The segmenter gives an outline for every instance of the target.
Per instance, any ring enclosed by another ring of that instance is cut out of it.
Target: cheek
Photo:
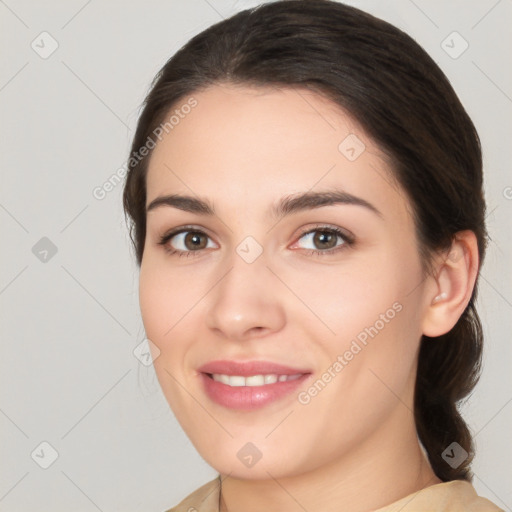
[[[186,288],[183,276],[173,275],[163,266],[155,262],[150,262],[151,258],[147,258],[141,266],[139,282],[139,303],[146,336],[158,348],[157,357],[153,357],[153,366],[164,395],[173,411],[185,411],[186,396],[183,396],[180,386],[176,382],[183,382],[184,361],[187,346],[184,342],[187,338],[183,333],[183,324],[180,320],[184,318],[189,310]]]
[[[153,266],[143,263],[141,266],[139,281],[139,302],[141,314],[147,337],[159,345],[163,334],[165,331],[165,320],[169,309],[172,309],[172,304],[169,304],[170,298],[165,287],[158,281],[159,274]]]
[[[412,408],[412,399],[417,352],[419,341],[413,328],[414,322],[410,315],[415,315],[414,308],[402,304],[394,303],[389,310],[382,310],[377,304],[367,304],[370,313],[360,314],[354,304],[346,309],[354,308],[354,315],[338,323],[339,333],[328,342],[325,337],[322,341],[323,359],[315,380],[310,381],[299,398],[299,410],[297,428],[307,430],[312,437],[322,432],[322,445],[341,450],[361,442],[383,423],[397,409]],[[384,313],[384,320],[373,313]],[[329,456],[328,448],[324,455]]]
[[[188,288],[185,284],[183,276],[173,275],[159,264],[144,260],[140,270],[139,287],[139,303],[146,336],[158,346],[164,359],[171,348],[179,348],[180,344],[172,344],[171,342],[180,325],[180,318],[186,316],[188,300]]]
[[[328,289],[335,299],[336,307],[327,301],[324,305],[330,316],[325,317],[337,334],[323,343],[329,365],[338,362],[335,383],[317,404],[320,408],[332,403],[344,404],[343,411],[349,410],[359,424],[370,423],[381,420],[397,403],[397,397],[403,397],[403,402],[408,402],[413,386],[411,379],[415,372],[416,359],[420,337],[418,317],[418,294],[410,293],[419,275],[419,270],[413,267],[400,269],[396,262],[381,260],[373,265],[339,278],[336,284],[330,283]]]
[[[398,259],[394,250],[380,251],[378,258],[353,259],[346,267],[332,268],[319,267],[313,271],[294,273],[294,289],[299,297],[307,298],[304,302],[310,311],[305,311],[301,303],[293,312],[293,322],[299,324],[306,333],[305,339],[314,340],[320,357],[317,371],[322,373],[342,357],[341,366],[337,364],[335,374],[345,376],[336,380],[339,386],[350,388],[353,396],[366,400],[375,393],[371,388],[380,377],[393,389],[403,389],[414,366],[420,337],[419,292],[410,293],[421,281],[421,268],[412,247],[408,256],[407,248],[402,248],[402,257]],[[384,384],[377,384],[387,393]],[[404,266],[404,260],[410,263]]]
[[[139,280],[139,300],[141,313],[147,334],[151,333],[162,341],[165,336],[170,334],[179,321],[187,312],[194,303],[201,292],[197,287],[197,281],[190,278],[190,273],[185,270],[175,271],[162,258],[148,254],[142,262]]]
[[[190,370],[185,364],[187,354],[194,345],[198,338],[197,333],[198,326],[204,325],[204,321],[198,321],[198,315],[202,315],[202,302],[210,286],[206,272],[200,272],[196,269],[172,266],[157,254],[148,253],[146,259],[142,261],[139,280],[139,302],[142,319],[146,335],[159,349],[159,356],[154,362],[155,370],[159,378],[169,378],[165,373],[165,369],[176,375],[186,373]]]
[[[282,271],[283,279],[301,300],[295,309],[296,318],[294,320],[306,327],[310,326],[310,331],[313,339],[317,338],[330,339],[335,343],[341,340],[354,337],[376,323],[380,331],[383,327],[382,322],[387,326],[390,319],[394,319],[398,303],[403,303],[405,283],[410,281],[410,277],[399,272],[397,266],[386,265],[383,261],[368,262],[351,262],[338,268],[334,267],[309,268],[306,273],[296,269]]]

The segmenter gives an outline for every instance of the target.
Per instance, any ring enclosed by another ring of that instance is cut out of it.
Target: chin
[[[207,463],[219,473],[234,478],[245,480],[267,480],[271,478],[282,478],[296,476],[307,471],[306,466],[311,465],[310,461],[300,459],[306,455],[301,455],[297,458],[285,457],[285,454],[304,454],[299,446],[286,446],[269,443],[265,445],[246,441],[246,436],[243,441],[239,438],[235,438],[223,443],[219,443],[216,450],[212,450],[212,444],[203,447],[199,444],[194,444],[198,452]]]

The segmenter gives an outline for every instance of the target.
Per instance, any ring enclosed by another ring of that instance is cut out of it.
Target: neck
[[[276,509],[286,512],[299,512],[320,510],[324,512],[339,511],[341,505],[345,512],[366,512],[383,507],[421,489],[441,482],[435,475],[423,453],[418,441],[412,412],[400,402],[387,422],[362,444],[322,467],[294,476],[261,480],[244,480],[220,475],[223,481],[221,494],[222,510],[230,512],[259,512]],[[272,469],[268,467],[268,474],[272,475]]]

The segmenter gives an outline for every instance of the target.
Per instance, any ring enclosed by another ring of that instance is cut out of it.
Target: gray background
[[[1,346],[0,424],[2,449],[0,511],[160,511],[177,503],[182,497],[215,475],[196,453],[174,419],[162,395],[152,369],[139,362],[132,351],[144,338],[137,297],[137,274],[122,213],[120,184],[99,201],[92,192],[124,165],[139,109],[152,77],[172,54],[193,35],[222,18],[258,3],[209,0],[135,2],[84,0],[67,1],[0,0],[2,54],[0,63],[1,169],[0,215],[2,256],[0,268]],[[512,214],[511,137],[512,89],[510,63],[512,4],[509,0],[453,1],[399,0],[382,2],[365,0],[349,2],[399,26],[425,47],[449,77],[481,134],[484,152],[488,223],[492,240],[481,277],[479,305],[486,335],[485,368],[479,387],[464,409],[476,437],[475,488],[505,509],[512,510],[512,461],[511,310],[512,306],[510,229],[507,221]]]

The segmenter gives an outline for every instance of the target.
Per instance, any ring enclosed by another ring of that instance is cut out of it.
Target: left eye
[[[215,247],[210,238],[205,234],[199,231],[184,231],[175,234],[168,240],[173,249],[180,251],[195,251],[207,248]]]
[[[321,250],[325,251],[336,248],[349,242],[348,238],[339,231],[332,229],[316,229],[306,233],[300,237],[299,241],[304,241],[300,248],[317,251]]]

